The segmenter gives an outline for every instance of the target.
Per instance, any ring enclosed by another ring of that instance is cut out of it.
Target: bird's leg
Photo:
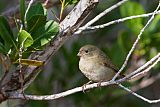
[[[98,82],[97,87],[101,87],[101,83],[104,82],[102,80]]]
[[[82,86],[82,90],[84,94],[85,93],[84,89],[87,87],[85,86],[89,84],[93,82],[91,81],[90,81],[88,82]]]

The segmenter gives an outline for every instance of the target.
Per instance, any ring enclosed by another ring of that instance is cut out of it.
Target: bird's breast
[[[106,80],[110,80],[113,76],[114,75],[114,71],[111,69],[105,66],[100,64],[95,60],[88,60],[81,58],[79,63],[79,67],[82,73],[88,78],[93,81],[97,82]]]
[[[82,72],[93,72],[93,69],[95,69],[96,65],[92,60],[87,60],[83,58],[81,58],[79,63],[79,67]]]

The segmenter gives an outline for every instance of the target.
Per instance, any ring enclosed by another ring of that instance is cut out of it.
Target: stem
[[[63,0],[61,7],[60,16],[59,20],[61,21],[64,9],[65,0]]]

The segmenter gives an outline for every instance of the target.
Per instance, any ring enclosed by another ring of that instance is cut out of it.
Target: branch
[[[134,50],[135,50],[136,46],[141,38],[142,35],[147,26],[149,25],[154,18],[156,13],[158,10],[160,6],[160,1],[156,9],[153,13],[151,17],[146,24],[141,30],[138,36],[137,37],[137,38],[133,45],[126,58],[123,64],[120,69],[113,78],[112,80],[115,80],[124,69],[126,66],[130,57]]]
[[[151,59],[142,66],[138,68],[138,69],[127,75],[123,78],[118,80],[119,81],[123,81],[127,79],[131,78],[138,73],[139,73],[144,70],[151,65],[158,59],[160,58],[160,53],[159,53]],[[137,74],[137,76],[138,76],[138,75]]]
[[[142,75],[148,72],[149,70],[150,72],[150,69],[154,67],[160,60],[160,56],[154,63],[141,72],[138,73],[131,77],[131,79],[132,79],[140,75]]]
[[[135,96],[141,99],[146,102],[151,103],[149,104],[153,103],[157,103],[160,102],[160,99],[156,100],[151,100],[144,97],[134,92],[128,88],[120,84],[118,84],[118,86],[130,93]]]
[[[44,95],[40,96],[36,95],[25,95],[26,98],[32,100],[52,100],[64,97],[78,92],[83,91],[83,87],[78,87],[76,88],[75,88],[68,90],[67,91],[56,94],[50,95]],[[16,93],[11,94],[13,93],[11,93],[9,97],[11,99],[25,99],[23,95],[24,94]],[[94,83],[92,84],[86,85],[86,86],[84,90],[93,89],[91,88],[99,87],[98,84],[100,83]],[[103,86],[107,86],[113,84],[115,84],[115,82],[111,82],[107,81],[109,82],[102,82],[101,84],[102,88]]]
[[[140,83],[134,86],[131,87],[133,88],[130,88],[134,91],[137,91],[138,90],[146,87],[149,86],[155,82],[159,79],[160,79],[160,73],[158,73],[158,75],[153,76],[153,77],[142,80]]]
[[[123,0],[119,2],[109,8],[108,8],[102,12],[90,21],[82,27],[79,29],[77,29],[79,30],[74,33],[75,34],[79,34],[88,27],[90,26],[97,21],[102,17],[111,11],[120,6],[124,3],[128,1],[129,0]]]
[[[80,0],[79,2],[73,9],[60,24],[60,31],[59,33],[51,42],[43,51],[39,51],[32,54],[30,54],[32,55],[28,58],[31,59],[37,60],[44,61],[46,65],[49,61],[52,55],[54,55],[58,50],[64,43],[67,40],[72,37],[72,35],[79,27],[92,10],[95,8],[98,3],[98,0]],[[0,94],[6,94],[12,92],[19,91],[21,88],[19,77],[19,70],[17,67],[16,71],[13,71],[9,73],[8,74],[0,86],[1,86]],[[29,67],[24,67],[22,68],[22,72],[25,78],[24,79],[24,89],[29,86],[39,73],[39,72],[42,68],[42,65],[41,67],[31,66],[27,66]],[[2,100],[0,97],[0,101],[3,101],[3,97]]]
[[[56,94],[48,95],[40,95],[42,96],[34,95],[25,95],[26,98],[32,100],[52,100],[67,96],[78,92],[94,88],[99,87],[99,83],[95,83],[91,84],[85,86],[87,87],[79,87],[68,90],[67,91]],[[159,53],[146,63],[142,66],[136,70],[132,72],[133,73],[127,75],[123,78],[113,81],[111,80],[112,81],[102,82],[101,85],[102,87],[110,85],[122,83],[122,82],[126,81],[132,77],[132,75],[134,75],[138,72],[144,69],[150,65],[154,62],[155,62],[155,60],[160,58],[160,53]],[[16,92],[18,93],[13,92],[11,94],[10,92],[9,98],[12,99],[25,99],[23,94]]]
[[[107,23],[99,25],[94,26],[90,26],[85,29],[84,29],[81,27],[78,29],[82,30],[80,29],[85,30],[91,30],[100,29],[104,28],[113,24],[115,24],[129,20],[138,18],[147,17],[148,17],[154,14],[155,13],[153,12],[151,13],[150,13],[138,15],[131,16],[119,19],[111,21]],[[155,14],[160,14],[160,11],[157,11]],[[77,34],[77,33],[76,32],[76,34]]]

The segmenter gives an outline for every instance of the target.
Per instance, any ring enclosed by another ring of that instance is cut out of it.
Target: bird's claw
[[[82,90],[84,94],[85,92],[86,85],[85,83],[82,87]]]
[[[97,87],[100,87],[101,86],[101,82],[102,81],[98,82]]]
[[[90,84],[92,82],[93,81],[90,81],[88,82],[82,86],[82,90],[84,94],[85,92],[86,85]]]

